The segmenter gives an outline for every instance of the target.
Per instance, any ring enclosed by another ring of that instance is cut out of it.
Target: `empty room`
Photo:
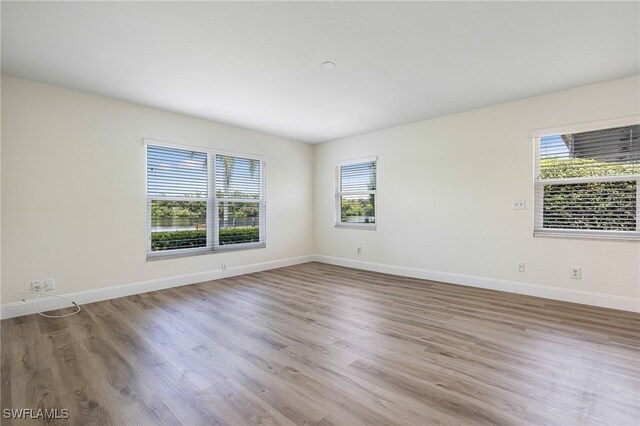
[[[193,2],[187,1],[95,2],[1,1],[0,286],[0,425],[346,425],[636,425],[640,424],[640,1]]]

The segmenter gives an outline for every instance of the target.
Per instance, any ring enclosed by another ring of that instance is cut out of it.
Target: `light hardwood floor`
[[[301,265],[86,305],[80,315],[53,320],[33,315],[2,321],[2,408],[69,408],[70,418],[58,424],[229,424],[368,425],[391,424],[551,424],[566,425],[589,424],[637,425],[640,420],[640,315],[511,294],[355,270],[316,263]],[[2,425],[45,423],[3,420]]]

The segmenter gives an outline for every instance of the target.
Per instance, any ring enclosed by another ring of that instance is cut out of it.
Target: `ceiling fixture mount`
[[[322,71],[329,71],[333,70],[336,66],[337,65],[333,62],[329,61],[326,61],[321,64]]]

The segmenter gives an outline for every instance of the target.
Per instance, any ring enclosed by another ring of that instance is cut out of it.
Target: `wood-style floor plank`
[[[3,425],[69,424],[78,425],[290,425],[489,424],[512,425],[534,424],[567,425],[587,424],[638,425],[640,421],[640,315],[525,296],[369,272],[316,263],[300,265],[85,305],[79,315],[53,320],[33,315],[2,321],[1,409],[69,409],[69,419],[2,420]]]

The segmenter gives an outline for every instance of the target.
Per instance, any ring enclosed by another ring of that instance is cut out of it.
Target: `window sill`
[[[219,246],[214,248],[185,249],[183,250],[170,250],[147,253],[146,261],[156,261],[160,260],[181,258],[212,254],[217,254],[225,252],[240,251],[266,248],[266,243],[247,243],[243,244],[239,244]]]
[[[215,253],[228,252],[233,251],[237,251],[266,248],[266,243],[252,243],[236,244],[232,244],[220,246],[215,247],[213,251]]]
[[[534,237],[567,239],[590,240],[599,240],[623,242],[636,242],[640,241],[640,233],[632,232],[617,233],[614,231],[604,231],[600,233],[592,231],[562,230],[536,230],[533,234]]]
[[[335,224],[335,228],[350,229],[372,230],[376,230],[376,225],[374,224],[358,224],[338,223],[340,224]]]

